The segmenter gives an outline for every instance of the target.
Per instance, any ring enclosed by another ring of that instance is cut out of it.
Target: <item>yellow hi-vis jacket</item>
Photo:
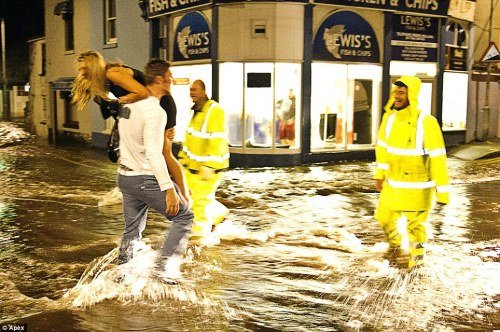
[[[378,134],[376,149],[376,168],[373,179],[384,179],[379,204],[383,204],[393,210],[402,211],[418,211],[430,209],[435,191],[438,202],[447,204],[449,200],[449,179],[446,166],[446,153],[442,133],[436,118],[430,115],[424,115],[418,108],[418,95],[421,84],[420,79],[410,76],[404,76],[398,79],[408,87],[409,106],[399,111],[391,109],[395,99],[392,94],[386,106]]]
[[[182,165],[187,168],[195,171],[199,170],[201,166],[206,166],[218,170],[228,168],[229,164],[229,150],[225,120],[225,115],[223,110],[218,103],[212,100],[208,100],[203,106],[201,110],[193,115],[187,128],[182,150],[179,153],[179,160]]]

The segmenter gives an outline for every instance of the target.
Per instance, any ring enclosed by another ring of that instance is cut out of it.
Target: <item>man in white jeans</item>
[[[158,266],[165,272],[165,276],[170,279],[175,279],[180,276],[179,266],[181,257],[186,249],[193,218],[193,214],[186,199],[177,185],[171,181],[165,159],[162,154],[164,142],[164,135],[167,118],[165,111],[160,106],[160,98],[171,91],[172,76],[168,63],[159,59],[153,59],[145,66],[146,86],[151,95],[146,99],[127,105],[120,118],[119,124],[120,140],[120,157],[118,173],[118,185],[123,195],[123,210],[125,221],[125,227],[120,248],[119,263],[123,264],[133,258],[135,245],[141,238],[146,225],[147,217],[147,212],[150,207],[168,218],[172,223],[164,241],[158,261]]]

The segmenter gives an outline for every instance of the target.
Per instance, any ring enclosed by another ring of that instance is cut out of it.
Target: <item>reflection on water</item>
[[[30,331],[163,331],[167,330],[250,331],[480,331],[500,329],[499,300],[500,289],[499,198],[498,192],[500,159],[468,162],[451,159],[450,166],[453,183],[453,199],[449,206],[437,208],[431,214],[428,265],[412,273],[391,265],[384,257],[386,247],[381,230],[372,217],[378,198],[372,187],[370,162],[342,163],[306,167],[272,168],[228,171],[219,194],[220,200],[231,209],[230,221],[217,228],[220,244],[202,248],[193,242],[183,262],[184,278],[180,285],[167,285],[151,273],[151,266],[168,224],[158,215],[152,212],[144,237],[144,247],[133,263],[117,266],[113,263],[123,224],[120,205],[98,206],[100,198],[114,186],[116,166],[109,163],[101,152],[77,149],[53,149],[31,143],[2,148],[0,158],[0,295],[0,323],[27,323]]]

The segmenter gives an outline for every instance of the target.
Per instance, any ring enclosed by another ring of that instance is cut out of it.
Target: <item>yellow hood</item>
[[[421,86],[421,80],[414,76],[403,76],[396,80],[405,84],[408,88],[408,97],[410,106],[409,107],[413,110],[418,110],[418,97]],[[394,85],[391,90],[391,94],[389,99],[385,107],[385,111],[389,113],[396,112],[390,108],[393,106],[395,100],[393,94],[395,87]]]

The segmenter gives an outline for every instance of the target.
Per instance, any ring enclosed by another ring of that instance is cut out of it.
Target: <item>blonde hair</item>
[[[76,60],[76,67],[78,68],[78,63],[85,63],[86,75],[84,75],[79,71],[77,76],[74,81],[72,91],[72,104],[79,110],[83,109],[89,101],[92,95],[98,96],[106,100],[109,100],[106,73],[108,68],[122,65],[118,63],[107,63],[99,52],[95,51],[86,51],[88,52],[81,53]]]

